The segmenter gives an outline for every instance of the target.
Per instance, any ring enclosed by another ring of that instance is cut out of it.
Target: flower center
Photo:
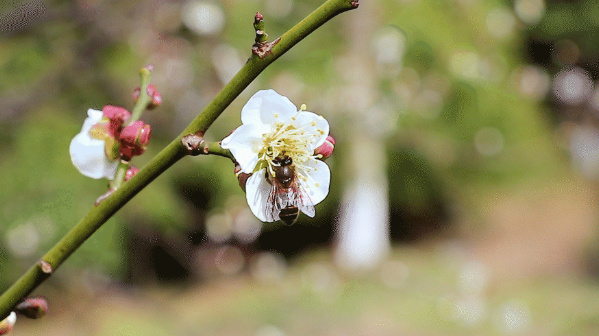
[[[269,174],[274,177],[276,174],[273,167],[281,165],[275,158],[286,156],[290,157],[294,166],[302,168],[305,171],[304,163],[313,157],[313,151],[309,145],[316,139],[316,134],[306,130],[309,125],[314,126],[314,122],[303,125],[295,125],[296,115],[285,122],[276,122],[273,124],[270,132],[263,134],[262,138],[263,142],[258,154],[259,160],[266,163]],[[305,179],[304,175],[299,177]]]

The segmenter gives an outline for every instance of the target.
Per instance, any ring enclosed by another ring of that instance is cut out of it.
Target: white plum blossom
[[[92,127],[99,123],[103,117],[103,112],[89,108],[88,113],[88,118],[85,119],[81,132],[74,137],[70,144],[70,153],[71,159],[75,167],[85,176],[96,179],[105,178],[112,180],[115,176],[119,160],[110,160],[106,154],[105,145],[104,140],[93,137],[91,133]]]
[[[253,95],[242,109],[241,116],[242,124],[221,142],[222,148],[229,149],[235,158],[241,169],[241,173],[252,174],[248,179],[245,186],[247,200],[250,208],[256,217],[263,221],[274,221],[279,220],[278,214],[266,214],[267,204],[272,185],[267,176],[275,176],[275,168],[281,164],[276,159],[286,155],[290,158],[301,190],[305,191],[304,197],[308,197],[307,203],[315,205],[321,202],[328,194],[330,181],[330,170],[326,163],[318,160],[321,156],[314,153],[315,149],[323,144],[329,134],[329,124],[322,116],[306,111],[304,105],[300,110],[287,98],[272,90],[262,90]],[[314,213],[308,208],[300,210],[312,218]]]
[[[17,316],[14,311],[10,313],[8,317],[1,321],[0,322],[0,335],[6,335],[10,333],[12,331],[17,319]]]

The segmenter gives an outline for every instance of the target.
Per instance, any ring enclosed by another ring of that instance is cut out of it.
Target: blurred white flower
[[[17,317],[15,312],[11,312],[9,316],[0,322],[0,335],[5,335],[9,334],[12,330],[16,322]]]
[[[262,221],[273,222],[280,219],[279,215],[281,211],[289,207],[296,207],[310,217],[314,216],[314,205],[319,203],[327,196],[330,182],[330,168],[314,154],[314,150],[323,144],[329,134],[329,124],[323,117],[311,112],[300,110],[285,97],[280,95],[273,90],[262,90],[253,95],[241,111],[242,124],[229,136],[222,140],[222,147],[230,150],[240,167],[242,173],[252,174],[246,182],[246,199],[254,215]],[[287,169],[288,181],[282,183],[275,178],[282,168]]]
[[[85,119],[81,132],[74,137],[70,145],[70,153],[71,159],[75,167],[85,176],[96,179],[105,178],[112,180],[114,178],[119,161],[109,159],[106,153],[105,146],[105,140],[93,136],[90,132],[94,126],[102,120],[104,112],[92,109],[88,109],[88,118]]]

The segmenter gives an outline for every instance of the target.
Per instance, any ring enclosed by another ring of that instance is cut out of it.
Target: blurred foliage
[[[327,251],[319,250],[304,256],[278,276],[266,278],[254,277],[252,273],[233,278],[227,277],[208,282],[204,286],[182,289],[154,288],[142,293],[94,284],[95,291],[70,292],[50,298],[56,307],[43,321],[21,319],[13,335],[140,335],[362,335],[590,335],[595,335],[598,326],[599,296],[596,285],[569,278],[545,278],[533,281],[511,282],[499,288],[487,282],[489,278],[482,265],[466,258],[449,243],[435,248],[400,247],[390,257],[388,261],[369,274],[358,277],[339,272]],[[78,311],[77,319],[73,319],[71,311]],[[473,271],[473,278],[464,278]]]

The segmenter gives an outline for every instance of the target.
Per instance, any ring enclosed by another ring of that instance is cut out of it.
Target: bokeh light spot
[[[225,22],[225,14],[220,6],[212,2],[196,1],[189,1],[182,7],[182,19],[185,26],[198,35],[212,35],[220,32],[224,26]]]

